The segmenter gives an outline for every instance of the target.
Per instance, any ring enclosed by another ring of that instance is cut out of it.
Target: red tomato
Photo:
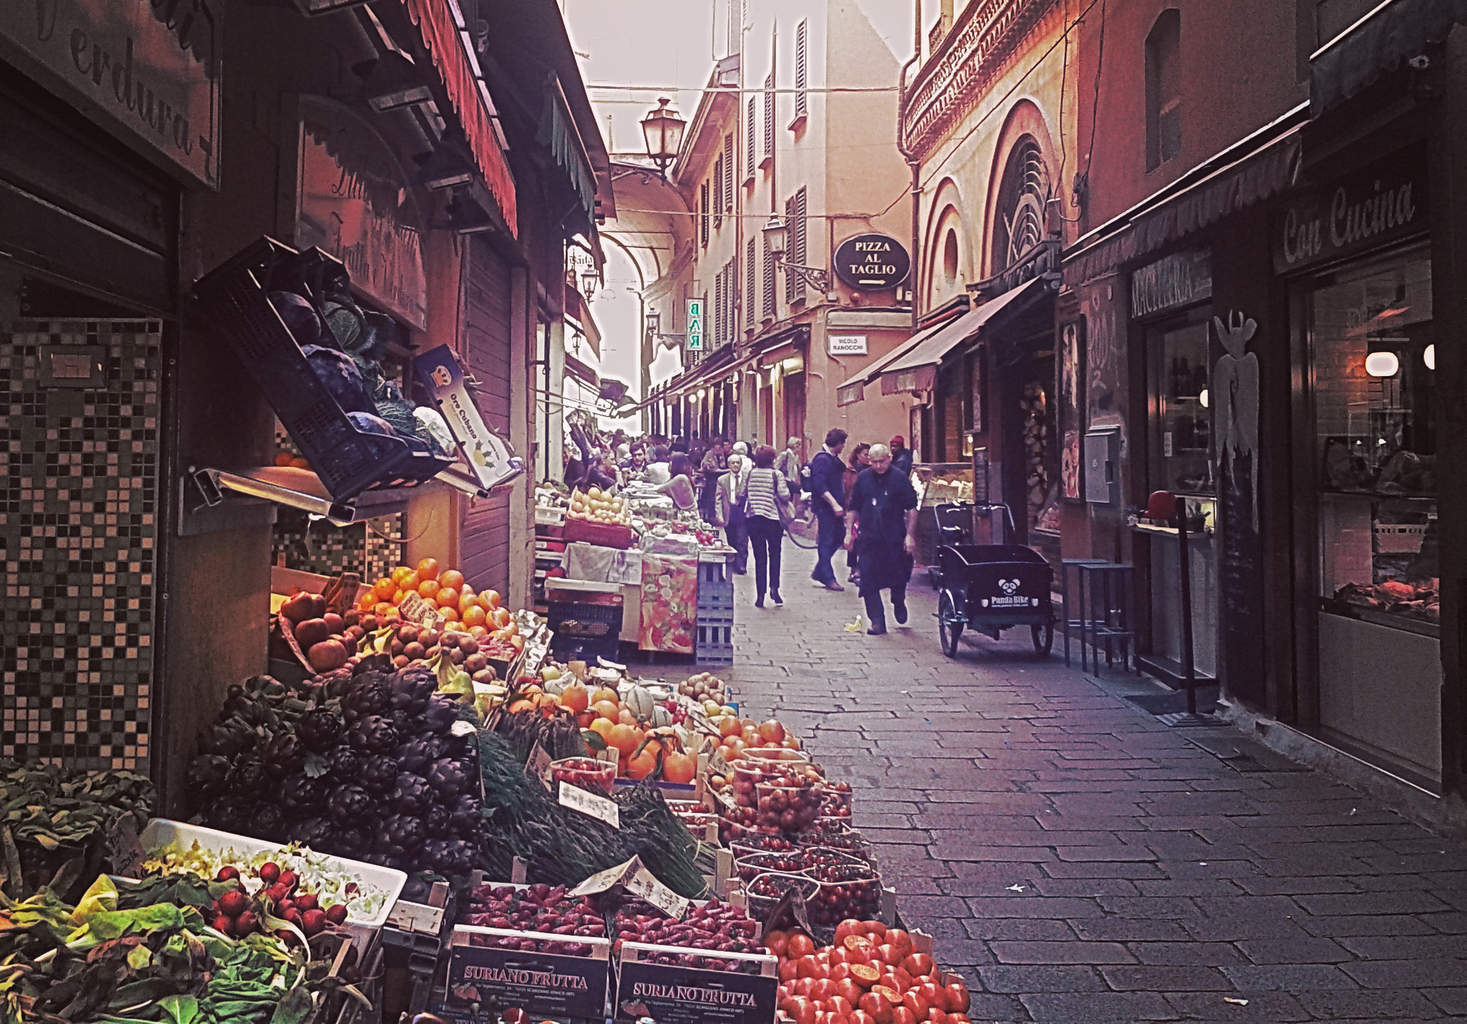
[[[932,976],[936,974],[936,968],[932,957],[924,953],[911,953],[902,960],[901,967],[915,977]]]
[[[888,944],[884,944],[877,947],[876,954],[886,964],[894,966],[900,964],[903,959],[907,955],[905,951],[894,945]]]
[[[836,993],[835,983],[826,978],[822,977],[815,980],[810,992],[810,997],[817,1003],[827,1003]]]
[[[907,990],[902,996],[902,1006],[911,1012],[915,1020],[923,1022],[934,1007],[932,999],[924,994],[922,987]]]
[[[797,1024],[816,1024],[816,1010],[814,1004],[807,998],[800,996],[790,998],[788,1008],[781,1006],[782,1010]]]
[[[784,957],[789,936],[785,931],[773,930],[764,935],[764,944],[770,953],[778,957]]]
[[[963,981],[951,981],[943,987],[945,1006],[949,1014],[966,1014],[970,1005],[970,994]]]
[[[841,996],[853,1005],[858,1004],[863,992],[860,986],[850,977],[834,980],[837,995]]]
[[[812,939],[803,932],[797,931],[788,934],[786,938],[786,956],[796,959],[813,954],[816,948]]]
[[[904,955],[911,953],[916,949],[909,933],[901,929],[890,929],[885,931],[885,942],[904,950]]]
[[[810,955],[802,955],[796,961],[796,967],[797,977],[804,978],[815,978],[824,975],[821,967],[815,957]]]
[[[892,1017],[895,1001],[888,994],[891,990],[873,990],[864,994],[859,1001],[859,1008],[873,1018],[876,1024],[892,1024]]]

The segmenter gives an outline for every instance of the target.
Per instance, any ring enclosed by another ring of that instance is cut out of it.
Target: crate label
[[[114,874],[126,877],[141,877],[145,855],[139,840],[139,832],[136,820],[131,814],[125,814],[118,818],[107,835],[107,860]]]
[[[674,892],[662,883],[644,866],[639,865],[637,870],[627,882],[625,887],[627,892],[640,897],[666,915],[675,919],[681,919],[686,913],[689,907],[690,901]]]
[[[549,790],[551,787],[551,772],[552,758],[537,739],[533,746],[526,761],[525,771],[528,776],[540,780]]]
[[[560,805],[601,820],[612,827],[619,829],[619,805],[614,801],[562,781],[559,785],[558,798]]]
[[[770,1024],[775,1018],[778,984],[778,977],[676,967],[627,960],[625,956],[620,964],[613,1018],[617,1021],[630,1023],[648,1017],[660,1024]]]
[[[572,890],[569,895],[575,897],[594,895],[605,892],[628,881],[642,867],[639,857],[635,856],[627,861],[596,873],[590,876]]]
[[[709,772],[727,777],[731,770],[730,766],[725,756],[723,746],[720,745],[709,757]]]
[[[486,1018],[479,1016],[482,1005],[492,999],[502,1007],[520,1007],[534,1019],[603,1021],[609,972],[609,960],[558,955],[534,951],[509,950],[469,945],[455,945],[450,953],[443,1016],[459,1024],[476,1024]]]
[[[443,907],[434,907],[406,900],[397,900],[387,918],[387,924],[405,932],[437,935],[442,928],[445,911]]]

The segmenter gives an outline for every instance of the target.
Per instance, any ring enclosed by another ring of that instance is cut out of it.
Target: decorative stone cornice
[[[1000,74],[1029,32],[1058,0],[981,0],[968,6],[943,41],[941,46],[920,69],[908,91],[904,109],[902,131],[906,150],[924,158],[942,136],[980,101],[990,83]]]

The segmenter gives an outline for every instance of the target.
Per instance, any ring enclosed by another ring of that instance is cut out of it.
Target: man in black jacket
[[[841,428],[832,428],[826,435],[824,447],[810,462],[808,481],[812,504],[817,520],[817,562],[811,578],[830,590],[841,591],[845,588],[837,581],[830,559],[841,546],[845,532],[844,518],[845,510],[841,503],[844,491],[844,466],[839,456],[849,435]]]

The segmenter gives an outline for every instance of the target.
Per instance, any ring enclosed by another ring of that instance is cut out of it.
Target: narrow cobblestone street
[[[1036,659],[1026,630],[1001,643],[965,641],[957,661],[942,657],[933,618],[935,594],[923,579],[913,580],[910,625],[880,638],[849,630],[861,608],[853,587],[840,595],[814,589],[807,578],[814,556],[785,543],[784,608],[754,609],[752,574],[737,579],[735,691],[752,715],[776,714],[799,729],[815,759],[855,787],[855,822],[875,844],[905,920],[939,938],[939,955],[974,987],[974,1021],[1431,1021],[1467,1018],[1467,850],[1398,816],[1364,794],[1244,741],[1233,729],[1172,728],[1106,688],[1118,675],[1098,681],[1054,658]],[[1225,749],[1242,741],[1251,757],[1223,760],[1205,746]]]

